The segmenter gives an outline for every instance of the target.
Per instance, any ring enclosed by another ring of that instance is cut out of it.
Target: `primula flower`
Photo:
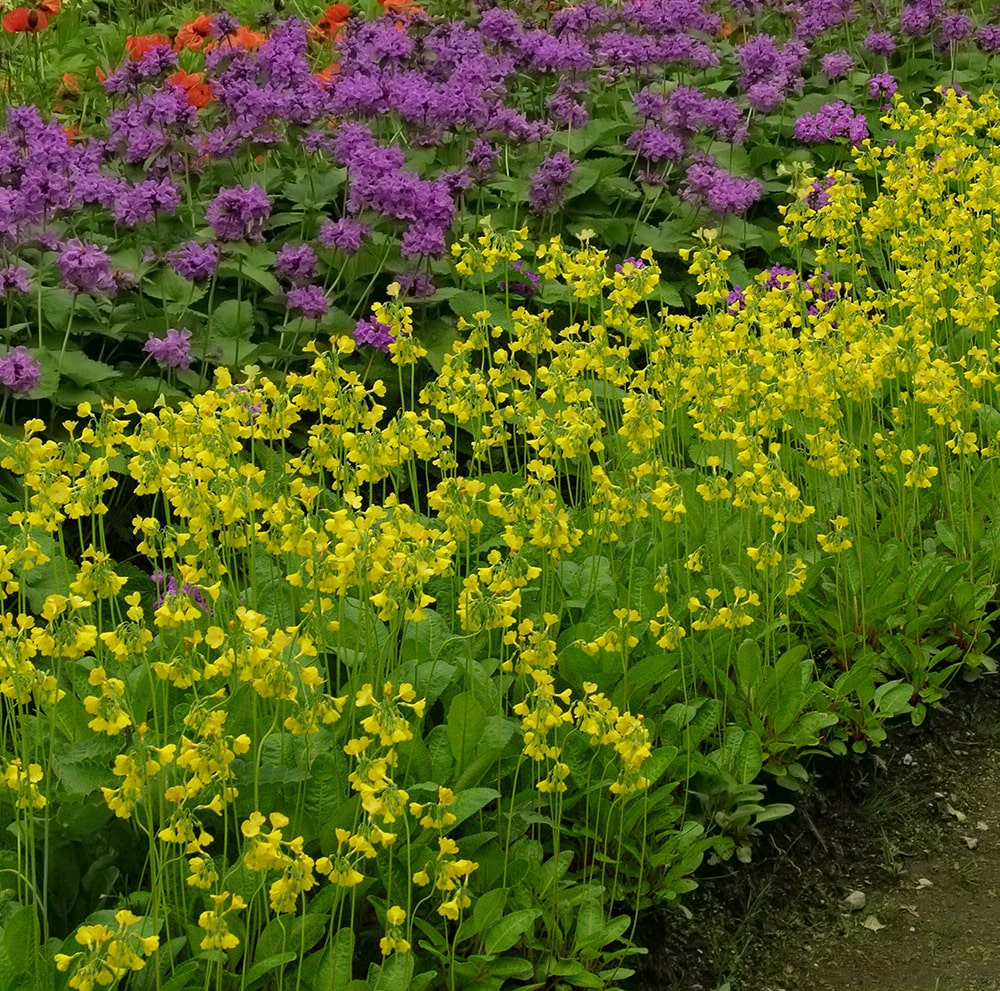
[[[64,242],[57,259],[57,265],[61,272],[63,285],[73,292],[86,292],[94,294],[106,294],[117,288],[110,260],[104,247],[74,239]]]
[[[9,12],[3,17],[2,24],[3,30],[8,33],[29,32],[36,33],[48,27],[48,19],[45,13],[41,10],[25,7],[19,7]]]
[[[194,241],[190,241],[183,244],[176,250],[168,254],[167,258],[179,274],[190,281],[197,282],[206,280],[214,273],[218,258],[218,249],[216,245],[211,243],[202,245]]]
[[[26,396],[30,391],[38,386],[41,374],[41,367],[39,363],[30,353],[26,347],[22,346],[7,351],[0,359],[0,382],[16,396]]]
[[[824,105],[814,114],[808,112],[795,120],[795,137],[799,140],[811,143],[819,143],[839,137],[847,137],[853,145],[858,146],[868,135],[867,121],[863,115],[856,114],[845,101],[835,101]]]
[[[162,366],[180,369],[188,369],[192,362],[190,346],[191,331],[186,329],[179,330],[172,328],[166,331],[164,338],[158,338],[151,332],[142,350],[150,355]]]
[[[26,295],[30,292],[29,273],[27,269],[22,266],[11,264],[0,269],[0,298],[6,297],[12,292]]]
[[[266,193],[258,184],[247,187],[239,186],[222,188],[206,209],[205,219],[221,241],[252,240],[262,240],[263,223],[270,216],[271,205]]]
[[[350,255],[356,254],[361,248],[365,240],[370,235],[370,229],[364,224],[347,216],[336,221],[324,220],[317,239],[324,248],[341,250]]]
[[[379,322],[374,318],[357,321],[354,333],[354,339],[358,346],[377,348],[387,354],[389,350],[389,345],[395,340],[390,326]]]
[[[286,297],[287,309],[300,311],[306,318],[319,319],[328,312],[328,303],[322,286],[316,285],[307,285],[289,290]]]

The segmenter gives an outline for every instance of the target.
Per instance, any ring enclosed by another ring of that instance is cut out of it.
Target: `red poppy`
[[[409,0],[377,0],[378,4],[383,7],[386,13],[391,13],[402,16],[411,13],[423,13],[423,8]]]
[[[332,41],[339,35],[345,22],[350,15],[350,8],[346,3],[340,2],[328,6],[324,14],[317,23],[310,28],[309,36],[315,40],[322,41]]]
[[[220,42],[213,41],[206,46],[205,50],[208,51],[221,45],[246,50],[251,50],[263,44],[267,39],[265,35],[253,31],[246,27],[241,25],[236,31],[228,35]]]
[[[57,95],[62,96],[72,94],[80,94],[79,83],[76,76],[66,71],[62,77],[61,83],[57,90]]]
[[[172,47],[170,39],[166,36],[161,34],[152,34],[139,36],[128,36],[126,42],[126,51],[132,61],[141,61],[147,53],[159,47]]]
[[[167,77],[168,81],[183,90],[190,105],[200,109],[210,103],[214,98],[214,93],[210,84],[204,82],[205,74],[201,72],[189,73],[179,70]]]
[[[60,12],[61,4],[61,0],[39,0],[35,4],[36,9],[50,15],[55,15]]]
[[[45,29],[48,25],[48,18],[44,12],[26,7],[20,7],[12,10],[3,17],[2,24],[3,30],[8,33],[23,32],[37,32]]]
[[[209,15],[200,15],[199,17],[182,25],[174,39],[174,51],[187,50],[198,51],[203,48],[207,40],[211,37],[214,21]]]
[[[63,126],[62,130],[68,144],[72,144],[75,142],[83,139],[79,124],[75,122],[71,124]]]
[[[724,21],[723,22],[718,33],[719,37],[728,39],[736,30],[737,26],[734,22]]]

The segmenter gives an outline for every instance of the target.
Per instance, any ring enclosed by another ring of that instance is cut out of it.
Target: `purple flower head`
[[[30,292],[29,273],[27,269],[22,266],[14,265],[8,265],[0,269],[0,297],[7,297],[12,291],[26,296]]]
[[[40,383],[41,367],[38,361],[31,355],[26,347],[20,346],[9,351],[0,358],[0,382],[16,396],[25,396]]]
[[[373,317],[356,322],[354,337],[358,346],[376,348],[387,354],[390,346],[394,339],[391,326],[379,322]]]
[[[552,155],[546,156],[530,177],[529,206],[531,212],[538,214],[549,212],[562,204],[567,189],[577,169],[566,151],[561,151]]]
[[[985,53],[993,55],[1000,53],[1000,25],[987,24],[981,26],[976,33],[976,42],[979,48]]]
[[[714,156],[699,154],[688,167],[681,195],[687,201],[697,205],[704,205],[713,213],[720,216],[728,213],[739,214],[746,212],[761,196],[763,187],[758,180],[733,176],[718,166]]]
[[[400,240],[400,252],[403,257],[409,259],[416,259],[422,257],[441,257],[446,254],[447,248],[446,238],[447,228],[442,228],[439,224],[418,220],[410,224]]]
[[[173,575],[164,575],[160,570],[154,570],[150,576],[157,588],[159,594],[154,603],[154,608],[158,608],[163,605],[167,597],[172,599],[178,595],[177,582]],[[190,583],[184,583],[181,594],[187,596],[203,610],[211,614],[212,611],[200,589]]]
[[[734,285],[727,296],[727,307],[733,312],[741,311],[746,308],[746,303],[745,296],[740,286]]]
[[[183,244],[176,250],[168,254],[167,258],[179,275],[192,282],[198,282],[206,280],[214,273],[218,258],[218,247],[213,243],[202,245],[194,241],[190,241]]]
[[[868,92],[873,98],[880,99],[884,106],[888,107],[894,94],[897,92],[898,87],[896,81],[892,75],[887,73],[879,73],[871,77],[868,82]]]
[[[647,266],[644,259],[629,256],[621,263],[615,265],[615,271],[620,274],[624,272],[624,265],[630,265],[634,268],[632,269],[641,270]]]
[[[813,182],[812,189],[806,194],[805,199],[806,204],[813,210],[818,212],[826,206],[830,201],[829,190],[834,184],[835,180],[831,175],[821,180],[817,180]]]
[[[528,281],[519,281],[509,280],[503,284],[507,292],[529,299],[537,295],[541,285],[541,276],[531,268],[525,268],[523,261],[518,260],[510,263],[510,268],[524,277]]]
[[[849,53],[842,51],[825,54],[821,59],[820,64],[821,72],[830,80],[845,78],[854,67],[854,61]]]
[[[951,13],[942,18],[940,26],[938,40],[945,44],[959,42],[969,37],[972,33],[973,28],[971,19],[965,13]]]
[[[836,101],[823,105],[816,114],[806,113],[795,120],[795,136],[798,140],[810,143],[820,143],[840,137],[847,137],[851,144],[856,146],[869,136],[866,120],[863,115],[856,114],[845,101]]]
[[[313,275],[317,262],[316,254],[308,244],[295,245],[285,244],[277,253],[274,267],[277,275],[297,285],[306,282]]]
[[[474,180],[481,182],[485,181],[494,171],[499,157],[499,150],[493,145],[481,139],[477,139],[467,155],[466,163]]]
[[[218,239],[224,241],[235,241],[245,238],[249,240],[261,240],[264,221],[270,216],[271,205],[266,193],[260,186],[254,184],[249,187],[238,186],[222,188],[206,209],[206,220]]]
[[[364,224],[347,216],[336,221],[324,220],[318,236],[319,243],[325,248],[341,250],[350,255],[356,254],[361,248],[365,240],[370,235],[370,229]]]
[[[863,44],[865,49],[873,55],[881,56],[887,58],[892,56],[896,50],[896,43],[892,35],[886,32],[872,31],[866,35]]]
[[[161,339],[150,333],[142,350],[164,367],[187,370],[192,362],[190,343],[191,331],[187,329],[178,330],[171,327]]]
[[[78,239],[71,239],[63,244],[57,259],[57,264],[61,272],[63,285],[73,292],[85,292],[95,294],[108,294],[117,287],[110,260],[104,247],[83,242]]]
[[[292,311],[297,311],[307,318],[320,319],[329,311],[328,302],[322,286],[316,285],[307,285],[289,290],[286,297],[287,308]]]
[[[900,28],[904,33],[914,37],[925,36],[938,24],[944,12],[944,0],[907,0],[900,14]]]
[[[434,294],[435,288],[433,281],[429,275],[419,271],[410,271],[395,275],[393,281],[399,284],[401,296],[412,299],[424,299]]]
[[[223,11],[213,16],[213,21],[212,32],[218,39],[222,40],[236,33],[239,28],[239,21],[231,14],[227,11]]]

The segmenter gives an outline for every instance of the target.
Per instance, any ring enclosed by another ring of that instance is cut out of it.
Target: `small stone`
[[[876,932],[885,928],[885,925],[880,922],[875,915],[869,915],[862,921],[861,926],[871,931]]]
[[[860,911],[865,907],[867,899],[865,893],[859,890],[853,890],[842,900],[842,905],[847,911],[854,912]]]
[[[961,838],[968,848],[968,849],[973,850],[977,849],[979,842],[978,838],[974,837],[966,836],[962,836]]]
[[[922,890],[933,886],[933,882],[926,878],[919,878],[916,883],[917,890]]]
[[[983,832],[988,831],[990,827],[986,822],[982,821],[977,821],[976,825],[976,829]]]

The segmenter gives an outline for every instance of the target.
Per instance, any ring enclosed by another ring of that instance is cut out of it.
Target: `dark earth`
[[[1000,991],[1000,677],[988,677],[971,684],[959,683],[918,729],[904,721],[893,725],[886,743],[864,755],[815,761],[810,788],[796,799],[797,813],[772,825],[756,840],[752,864],[726,863],[701,869],[698,890],[684,897],[690,917],[675,909],[644,918],[636,941],[650,948],[646,958],[634,958],[638,973],[629,985],[637,991]]]

